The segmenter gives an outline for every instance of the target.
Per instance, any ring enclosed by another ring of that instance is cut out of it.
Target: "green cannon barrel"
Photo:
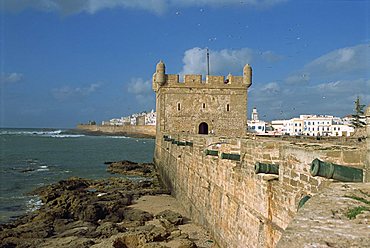
[[[316,158],[312,161],[310,169],[310,172],[312,176],[318,176],[345,182],[363,182],[363,170],[361,169],[346,166],[334,164],[334,163],[320,161],[320,160]]]
[[[222,153],[221,156],[222,159],[226,159],[231,160],[240,161],[240,154],[234,154]]]
[[[298,210],[303,207],[306,202],[312,197],[308,195],[305,196],[299,201],[298,206]]]
[[[268,164],[264,163],[256,162],[255,167],[255,173],[257,174],[259,173],[274,174],[278,175],[279,173],[279,165],[277,164]]]
[[[207,149],[204,151],[205,155],[216,156],[218,156],[218,151],[216,150],[209,150]]]
[[[177,146],[185,146],[186,144],[186,142],[181,141],[177,141]]]
[[[184,145],[188,146],[193,147],[193,142],[188,141],[184,142],[187,143]]]
[[[172,144],[176,144],[177,146],[178,141],[177,141],[173,139],[172,142]]]

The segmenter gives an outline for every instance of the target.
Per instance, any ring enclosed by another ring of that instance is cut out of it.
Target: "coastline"
[[[108,126],[96,125],[80,124],[74,129],[69,130],[72,132],[80,133],[97,136],[101,135],[112,136],[123,136],[135,138],[147,138],[154,139],[156,134],[156,127],[147,125],[129,126]]]
[[[177,200],[170,195],[167,189],[163,188],[159,182],[158,175],[153,165],[149,163],[137,163],[125,161],[111,163],[106,170],[113,174],[129,175],[130,179],[121,177],[94,180],[79,178],[72,178],[39,188],[32,192],[40,197],[43,203],[40,208],[17,219],[8,223],[0,225],[0,247],[116,247],[182,247],[186,248],[201,247],[217,247],[209,233],[199,226],[192,223],[185,211]]]

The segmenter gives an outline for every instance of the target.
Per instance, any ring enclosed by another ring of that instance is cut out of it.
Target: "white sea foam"
[[[37,197],[31,199],[26,203],[27,207],[27,212],[32,212],[40,208],[43,204],[41,200]]]
[[[44,137],[61,138],[77,138],[85,136],[86,135],[80,134],[69,134],[64,130],[0,130],[0,135],[9,135],[28,136],[40,136]]]
[[[23,135],[44,136],[57,135],[62,133],[64,131],[62,130],[28,130],[30,131],[22,130],[1,130],[0,133],[0,135]]]
[[[119,139],[127,139],[130,137],[122,136],[104,136],[108,138]]]
[[[49,170],[48,166],[44,165],[40,166],[39,165],[39,169],[35,170],[40,172],[43,171],[49,171]]]
[[[64,134],[60,135],[52,135],[49,137],[58,138],[77,138],[85,136],[86,135],[71,135]]]

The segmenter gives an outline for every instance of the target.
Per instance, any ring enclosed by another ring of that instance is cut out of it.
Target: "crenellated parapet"
[[[192,74],[184,75],[181,81],[179,74],[166,74],[165,68],[165,64],[161,61],[156,65],[156,71],[153,76],[153,90],[158,91],[162,87],[181,87],[214,88],[242,88],[246,89],[250,87],[252,83],[252,69],[248,63],[243,69],[243,76],[235,76],[230,74],[227,76],[221,76],[207,75],[204,81],[202,75]]]

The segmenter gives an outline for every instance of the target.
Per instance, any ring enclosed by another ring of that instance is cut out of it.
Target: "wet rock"
[[[137,163],[124,160],[126,161],[114,162],[110,163],[107,170],[112,173],[118,173],[122,174],[138,176],[142,176],[155,175],[155,171],[154,166],[152,163]]]
[[[100,238],[106,238],[119,233],[124,232],[127,230],[127,229],[122,226],[115,223],[109,222],[104,222],[106,223],[102,223],[96,230],[97,234]]]
[[[156,215],[156,218],[161,219],[159,220],[164,220],[168,222],[173,225],[182,225],[184,220],[181,214],[175,212],[170,210],[164,210]]]

